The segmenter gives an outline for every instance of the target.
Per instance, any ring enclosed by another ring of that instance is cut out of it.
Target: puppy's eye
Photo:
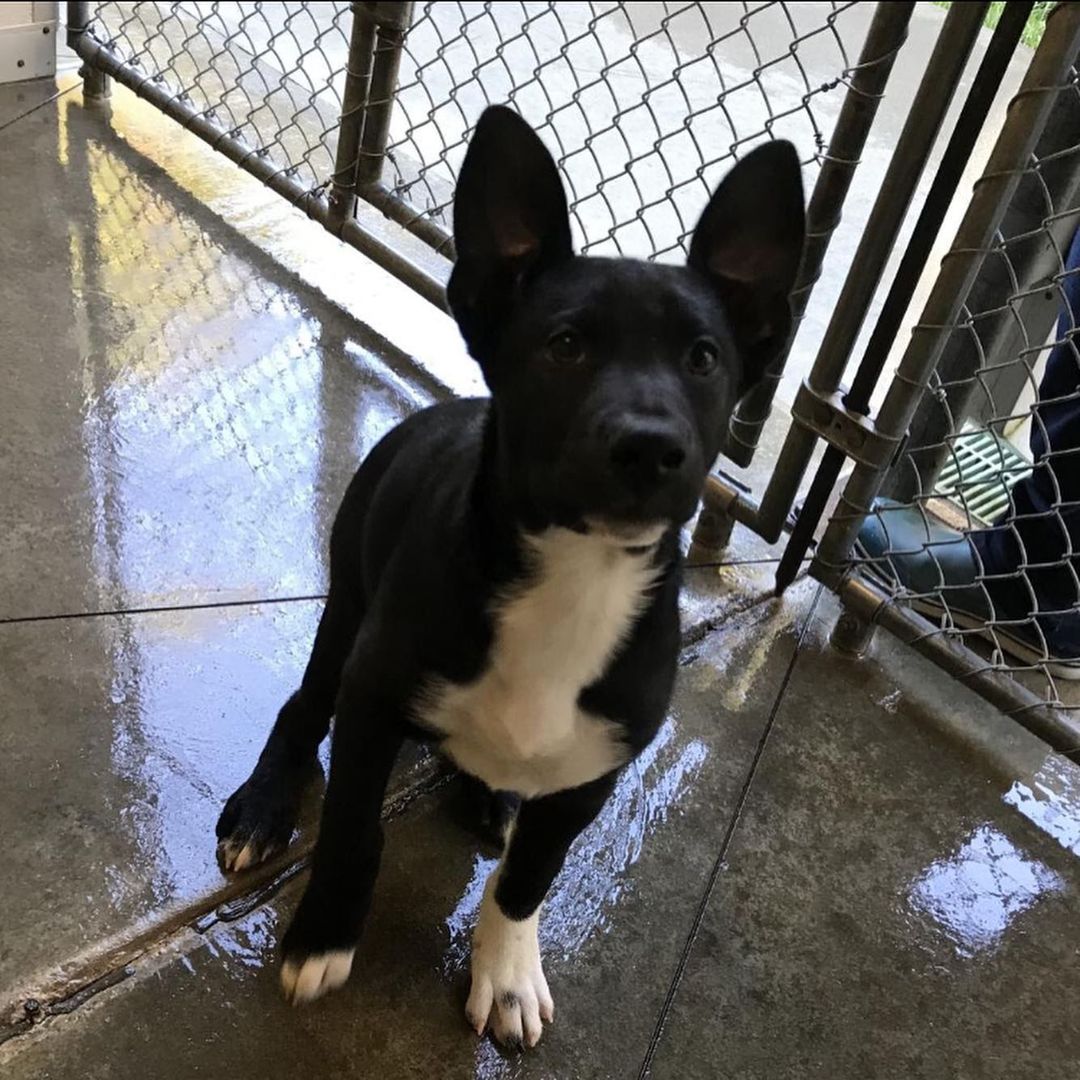
[[[694,343],[688,355],[687,364],[689,370],[693,375],[704,376],[711,374],[718,364],[718,349],[712,341],[705,339],[701,339]]]
[[[579,363],[585,358],[584,342],[578,334],[571,330],[565,330],[557,333],[551,337],[547,343],[547,351],[550,358],[556,363],[562,365],[574,365]]]

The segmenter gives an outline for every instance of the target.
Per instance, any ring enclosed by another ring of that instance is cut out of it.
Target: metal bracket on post
[[[845,403],[846,390],[841,388],[831,394],[815,390],[805,379],[797,393],[791,409],[792,420],[817,435],[855,461],[873,468],[886,468],[894,460],[901,438],[885,435],[877,429],[872,419],[847,407]]]
[[[90,3],[70,0],[67,7],[67,45],[80,56],[79,43],[91,23]],[[79,70],[79,75],[83,80],[83,95],[85,101],[101,101],[111,98],[111,79],[106,73],[84,61]]]

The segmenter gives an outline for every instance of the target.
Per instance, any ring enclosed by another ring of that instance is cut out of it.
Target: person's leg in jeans
[[[1080,353],[1080,229],[1071,243],[1060,285],[1065,298],[1056,333],[1057,343],[1049,356],[1033,410],[1030,445],[1035,467],[1030,475],[1012,487],[1010,509],[992,528],[970,534],[988,575],[1008,575],[1023,566],[1031,589],[1017,583],[989,587],[1004,606],[1030,614],[1047,613],[1044,629],[1052,633],[1061,617],[1080,618],[1077,573],[1080,568]]]
[[[1072,240],[1060,286],[1064,296],[1056,337],[1032,412],[1031,449],[1035,465],[1031,474],[1012,487],[1008,512],[991,527],[962,534],[928,518],[921,508],[880,500],[860,531],[859,548],[876,572],[885,572],[917,598],[914,605],[931,614],[947,610],[953,621],[966,626],[993,625],[993,639],[1027,663],[1049,660],[1051,670],[1065,677],[1080,678],[1080,423],[1080,229]]]

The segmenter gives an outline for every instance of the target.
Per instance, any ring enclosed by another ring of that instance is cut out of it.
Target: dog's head
[[[478,361],[493,396],[500,455],[510,481],[534,522],[600,530],[631,539],[691,517],[708,472],[720,449],[732,410],[786,343],[792,321],[788,297],[798,269],[805,234],[800,164],[790,142],[771,141],[744,157],[718,186],[694,230],[686,267],[624,259],[584,258],[573,254],[567,202],[553,159],[528,124],[508,108],[491,107],[481,116],[460,174],[454,206],[457,259],[448,288],[448,301],[472,356]]]

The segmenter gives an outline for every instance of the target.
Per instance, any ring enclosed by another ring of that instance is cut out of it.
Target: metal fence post
[[[797,402],[791,411],[797,422],[790,427],[761,503],[755,504],[715,476],[709,477],[704,503],[709,511],[725,510],[771,543],[778,540],[821,432],[827,429],[834,411],[830,400],[837,390],[867,310],[899,232],[902,222],[980,29],[988,4],[953,5],[931,54],[843,288],[800,398],[825,411],[825,425],[812,424]]]
[[[1054,208],[1075,208],[1080,194],[1080,154],[1070,151],[1080,144],[1080,104],[1076,86],[1061,89],[1034,152],[1040,163],[1037,175],[1025,175],[1003,219],[1001,230],[1004,259],[985,259],[965,304],[969,312],[979,322],[967,332],[950,334],[935,371],[941,390],[924,396],[911,423],[907,450],[883,485],[888,496],[903,501],[931,492],[951,453],[947,436],[958,433],[967,418],[986,423],[1011,411],[1030,376],[1025,364],[1002,365],[1003,360],[1040,352],[1059,314],[1059,296],[1051,281],[1061,267],[1061,253],[1068,250],[1080,212],[1060,213],[1048,211],[1047,198]],[[975,377],[987,358],[997,368]],[[1019,302],[1008,303],[1018,289],[1024,294]]]
[[[339,225],[353,216],[359,191],[378,186],[386,150],[402,49],[412,18],[413,2],[354,2],[350,6],[353,16],[342,105],[341,122],[330,199],[330,221]]]
[[[915,5],[911,3],[878,4],[854,71],[807,207],[807,240],[799,276],[792,293],[792,309],[796,326],[806,309],[814,286],[820,276],[830,240],[841,219],[841,213],[896,58],[907,37],[908,27]],[[740,402],[732,418],[724,454],[743,468],[752,461],[787,359],[786,351],[762,381]]]
[[[875,425],[886,437],[902,438],[942,355],[951,328],[955,326],[966,299],[1041,136],[1061,86],[1068,77],[1080,48],[1080,4],[1063,4],[1053,9],[1048,17],[1045,33],[1014,99],[983,174],[975,186],[973,196],[882,405]],[[828,584],[838,585],[845,577],[847,560],[859,529],[881,487],[886,469],[860,463],[855,466],[812,564],[812,573]]]
[[[339,134],[329,199],[328,227],[332,232],[355,213],[357,175],[360,147],[375,51],[375,25],[368,10],[371,5],[362,3],[351,3],[352,21],[341,110]]]
[[[367,2],[351,4],[353,23],[339,139],[331,198],[332,221],[342,224],[353,217],[358,197],[448,257],[454,258],[453,241],[442,227],[394,195],[382,180],[403,46],[413,18],[413,2]]]
[[[1034,5],[1030,3],[1014,0],[1002,14],[985,53],[946,148],[851,385],[843,400],[846,407],[863,416],[869,411],[870,400],[902,324],[902,320],[962,176]],[[844,452],[835,445],[828,446],[800,511],[777,571],[776,592],[781,593],[794,581],[846,459]]]
[[[375,183],[380,180],[388,139],[403,44],[412,20],[413,2],[377,2],[364,4],[375,27],[375,49],[357,171],[357,184],[361,187]]]
[[[79,42],[92,20],[91,3],[84,0],[69,0],[67,7],[67,45],[79,55]],[[78,72],[83,81],[83,92],[85,100],[102,100],[111,97],[111,80],[106,73],[84,61]]]
[[[357,193],[369,204],[450,259],[455,257],[452,238],[442,226],[402,200],[388,188],[381,178],[389,137],[402,51],[412,21],[414,4],[378,2],[365,5],[376,28],[376,42],[357,173]]]

